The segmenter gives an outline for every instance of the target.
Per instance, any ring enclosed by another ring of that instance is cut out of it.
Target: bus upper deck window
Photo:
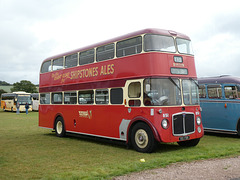
[[[41,70],[41,73],[50,72],[51,70],[51,60],[47,61],[42,64]]]
[[[80,65],[89,64],[94,62],[94,56],[95,50],[93,49],[89,49],[91,50],[84,51],[80,53],[79,58],[79,63]]]
[[[68,68],[77,66],[78,62],[78,54],[71,54],[73,55],[66,56],[65,61],[65,68]]]
[[[144,37],[144,49],[146,52],[151,51],[157,51],[172,52],[176,52],[176,47],[175,49],[174,41],[173,37],[160,35],[150,34],[146,34]]]
[[[52,70],[55,71],[55,70],[59,70],[63,69],[63,57],[53,60]]]
[[[117,42],[116,48],[117,54],[116,52],[117,56],[117,57],[121,57],[130,55],[135,54],[141,53],[142,51],[142,38],[143,37],[139,36],[137,37],[136,37],[125,40]]]
[[[96,57],[97,61],[102,61],[110,59],[113,59],[114,57],[114,43],[106,45],[105,45],[97,48],[96,53]]]
[[[178,38],[177,37],[176,42],[179,53],[185,54],[189,54],[193,55],[193,51],[191,41],[189,40]]]

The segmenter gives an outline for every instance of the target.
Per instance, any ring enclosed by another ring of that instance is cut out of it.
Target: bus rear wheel
[[[153,152],[155,148],[155,144],[156,144],[154,136],[150,127],[144,123],[137,123],[133,128],[131,134],[131,143],[133,147],[136,151],[145,153],[149,153]]]
[[[239,119],[237,127],[237,135],[240,136],[240,119]]]
[[[55,132],[57,137],[64,137],[66,132],[65,129],[64,122],[62,117],[57,117],[55,124]]]
[[[177,142],[180,146],[185,147],[191,147],[195,146],[199,143],[200,139],[201,138],[196,138],[198,139],[195,139],[184,141]]]

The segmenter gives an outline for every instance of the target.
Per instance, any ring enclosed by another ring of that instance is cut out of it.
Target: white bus
[[[16,106],[18,102],[20,106],[19,109],[20,113],[22,111],[26,111],[25,106],[27,102],[29,106],[29,107],[28,111],[32,111],[32,106],[31,95],[32,94],[21,91],[17,91],[19,92],[7,93],[3,93],[1,97],[1,108],[5,111],[17,111],[17,110]]]
[[[32,110],[34,111],[38,111],[39,107],[39,93],[33,93],[32,95],[31,93],[32,101]]]

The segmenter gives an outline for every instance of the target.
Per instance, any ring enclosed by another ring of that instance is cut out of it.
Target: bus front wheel
[[[144,123],[140,122],[142,123],[138,123],[133,127],[131,135],[131,143],[133,147],[136,151],[145,153],[149,153],[153,152],[155,148],[155,144],[156,144],[154,136],[150,127]]]
[[[195,146],[199,143],[200,139],[201,138],[196,138],[198,139],[195,139],[184,141],[177,142],[180,146],[185,147],[191,147]]]
[[[57,117],[55,124],[55,132],[57,137],[64,137],[66,132],[65,129],[64,122],[62,117]]]

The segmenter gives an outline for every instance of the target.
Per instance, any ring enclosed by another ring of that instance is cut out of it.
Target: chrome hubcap
[[[56,130],[59,135],[60,133],[61,135],[62,131],[63,126],[61,121],[58,121],[56,126]]]
[[[145,130],[141,129],[137,130],[137,131],[135,135],[135,141],[138,147],[141,148],[145,148],[148,144],[148,136]]]

